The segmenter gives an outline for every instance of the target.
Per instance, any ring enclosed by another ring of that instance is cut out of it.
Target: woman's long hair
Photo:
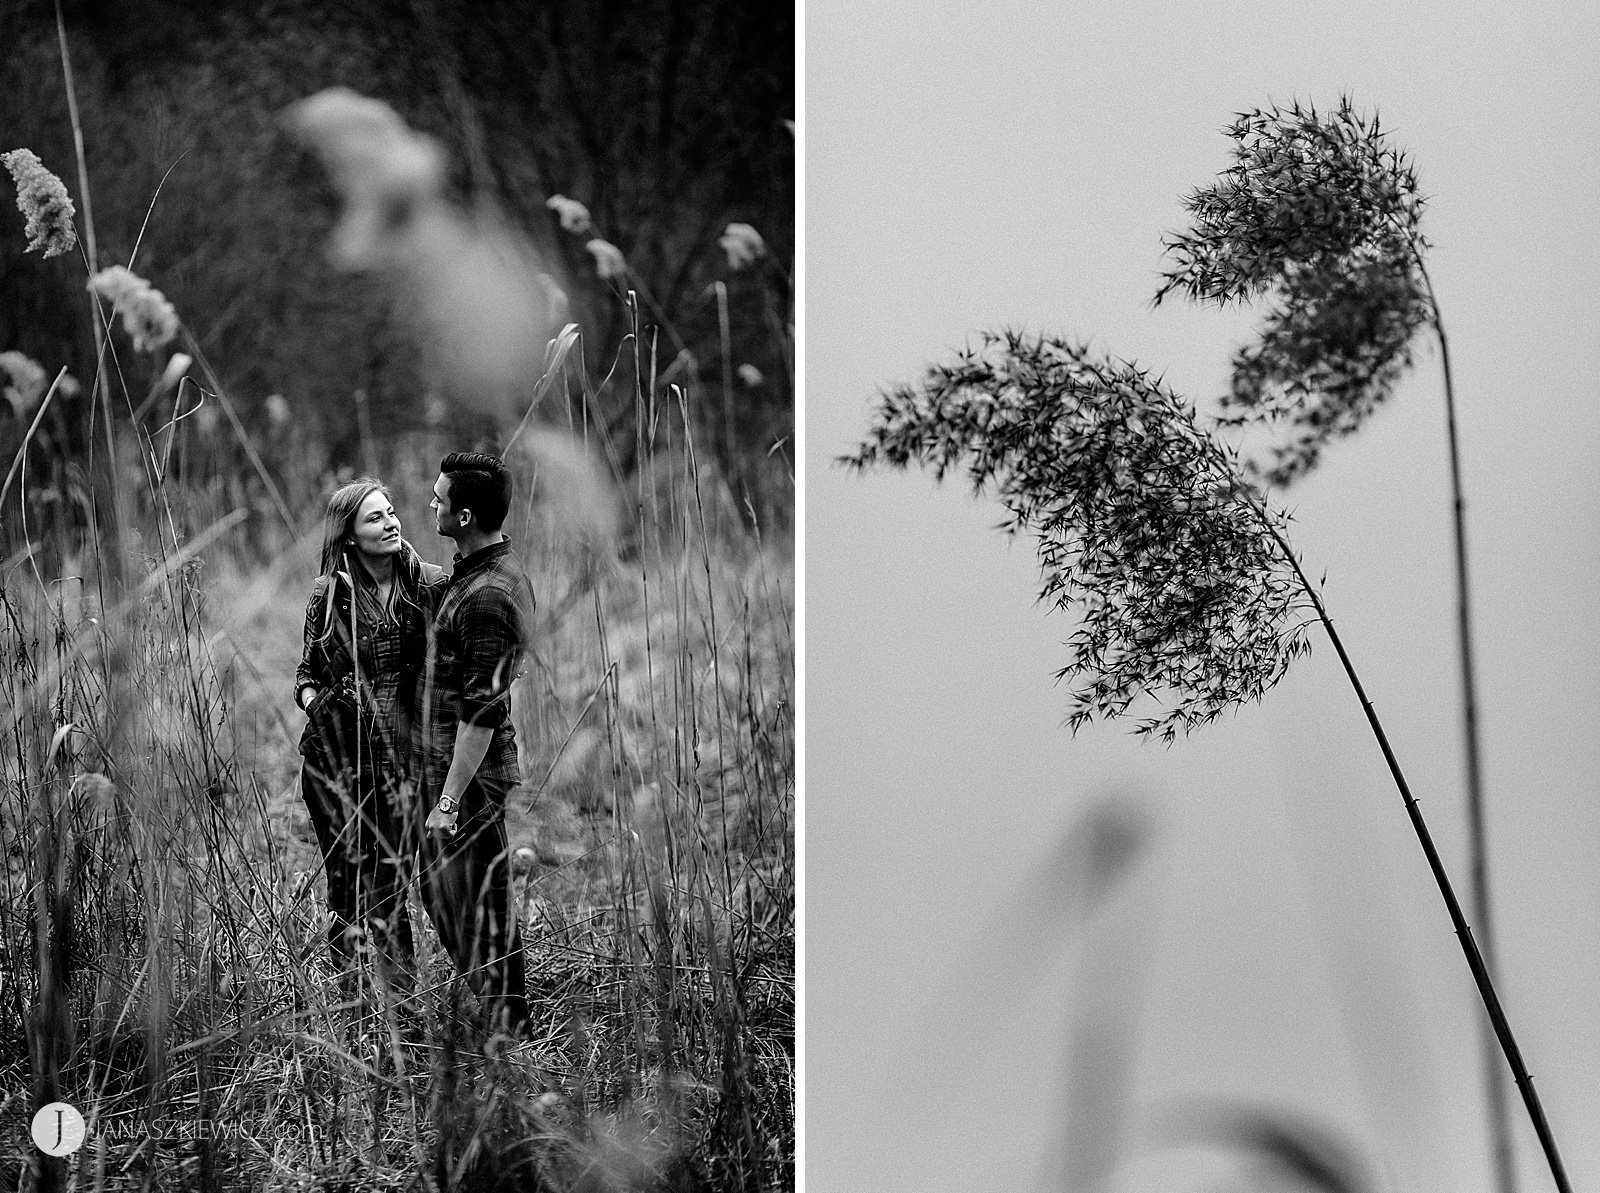
[[[341,579],[348,585],[370,585],[372,581],[365,568],[354,557],[357,549],[347,545],[356,515],[362,503],[374,492],[380,493],[392,504],[393,499],[387,486],[375,477],[363,476],[351,481],[334,491],[329,498],[324,520],[324,531],[318,571],[326,579],[328,594],[319,641],[325,640],[332,631],[334,595]],[[420,571],[415,551],[402,536],[402,549],[395,562],[396,601],[416,605],[415,578]]]

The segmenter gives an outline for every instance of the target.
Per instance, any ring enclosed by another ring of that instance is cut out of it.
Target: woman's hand
[[[309,716],[324,705],[331,704],[348,709],[355,707],[355,686],[353,677],[347,675],[320,689],[309,684],[302,687],[300,691],[313,690],[313,695],[302,705]]]

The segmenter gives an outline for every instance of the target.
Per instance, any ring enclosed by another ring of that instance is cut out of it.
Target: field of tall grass
[[[0,381],[17,417],[0,422],[0,450],[11,465],[0,491],[0,849],[0,1189],[772,1189],[794,1185],[795,844],[793,479],[781,450],[767,452],[735,483],[704,454],[713,403],[685,350],[659,372],[637,299],[614,274],[632,324],[603,381],[590,380],[576,324],[551,340],[528,419],[458,443],[440,430],[378,435],[359,396],[362,466],[336,465],[284,409],[267,409],[270,441],[252,439],[194,337],[159,292],[126,270],[96,271],[94,245],[77,245],[65,187],[30,155],[11,172],[50,225],[48,256],[77,249],[92,279],[97,365],[83,388],[8,351]],[[329,966],[320,854],[298,789],[300,716],[291,694],[327,493],[358,470],[380,474],[423,557],[450,564],[424,514],[441,456],[464,447],[503,451],[518,483],[508,529],[540,599],[529,663],[512,696],[524,781],[506,807],[535,1031],[529,1048],[486,1051],[486,1020],[411,894],[421,935],[414,996],[360,998]],[[59,1159],[36,1148],[29,1129],[37,1109],[62,1100],[84,1115],[87,1142]],[[635,444],[624,469],[594,414],[632,403]]]
[[[430,929],[422,928],[416,1014],[368,1013],[344,998],[326,955],[319,854],[297,789],[300,716],[290,697],[321,504],[309,493],[292,497],[311,529],[268,556],[230,512],[186,532],[196,511],[210,518],[217,494],[159,484],[121,494],[123,534],[37,548],[0,571],[0,693],[7,709],[0,824],[6,860],[0,930],[1,1188],[775,1188],[793,1183],[794,838],[792,553],[785,530],[769,538],[680,435],[643,476],[630,531],[611,543],[566,534],[533,485],[508,524],[541,598],[531,666],[515,688],[514,714],[526,782],[507,810],[536,1023],[536,1046],[518,1059],[483,1055],[478,1011]],[[46,1159],[28,1139],[32,1110],[56,1099],[76,1105],[88,1121],[89,1143],[66,1159]],[[422,509],[439,444],[398,444],[386,454],[398,509]],[[446,563],[440,542],[415,536],[423,555]]]

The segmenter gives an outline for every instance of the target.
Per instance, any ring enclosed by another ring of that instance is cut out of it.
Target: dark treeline
[[[381,99],[448,151],[453,196],[468,208],[494,207],[528,235],[569,297],[595,372],[608,369],[628,323],[612,283],[601,281],[582,237],[564,232],[545,199],[561,193],[588,206],[596,235],[616,244],[643,285],[645,323],[658,325],[662,368],[686,348],[678,375],[700,379],[697,421],[730,474],[764,458],[793,428],[791,294],[794,218],[794,12],[745,0],[647,0],[641,3],[535,4],[514,0],[61,0],[84,136],[99,264],[126,263],[139,243],[135,269],[171,299],[249,429],[271,440],[269,395],[281,394],[300,436],[326,445],[328,466],[359,462],[358,391],[380,436],[417,429],[429,420],[429,383],[404,323],[377,278],[335,270],[323,249],[339,203],[320,163],[285,133],[280,114],[287,104],[335,84]],[[23,222],[8,193],[0,208],[0,350],[23,351],[52,374],[63,364],[88,387],[94,375],[94,344],[81,260],[24,254]],[[0,14],[2,150],[28,146],[67,183],[85,223],[53,3],[25,0]],[[753,268],[731,271],[717,240],[730,220],[758,228],[771,254]],[[605,413],[621,471],[633,466],[632,402],[618,398]],[[732,368],[751,364],[727,401],[715,282],[726,282]],[[123,347],[121,384],[137,407],[161,361],[136,358]],[[83,441],[64,414],[58,442]]]

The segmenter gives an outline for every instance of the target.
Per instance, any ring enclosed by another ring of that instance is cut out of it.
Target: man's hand
[[[429,813],[425,822],[425,831],[441,833],[446,836],[452,836],[456,831],[459,812],[459,806],[455,811],[448,813],[444,812],[436,805]]]
[[[441,797],[452,796],[455,802],[462,798],[459,793],[465,791],[482,760],[487,753],[494,730],[467,724],[458,724],[450,765],[442,786]],[[424,828],[430,832],[441,832],[448,836],[454,834],[459,806],[457,802],[454,811],[445,814],[437,805],[429,812]]]

